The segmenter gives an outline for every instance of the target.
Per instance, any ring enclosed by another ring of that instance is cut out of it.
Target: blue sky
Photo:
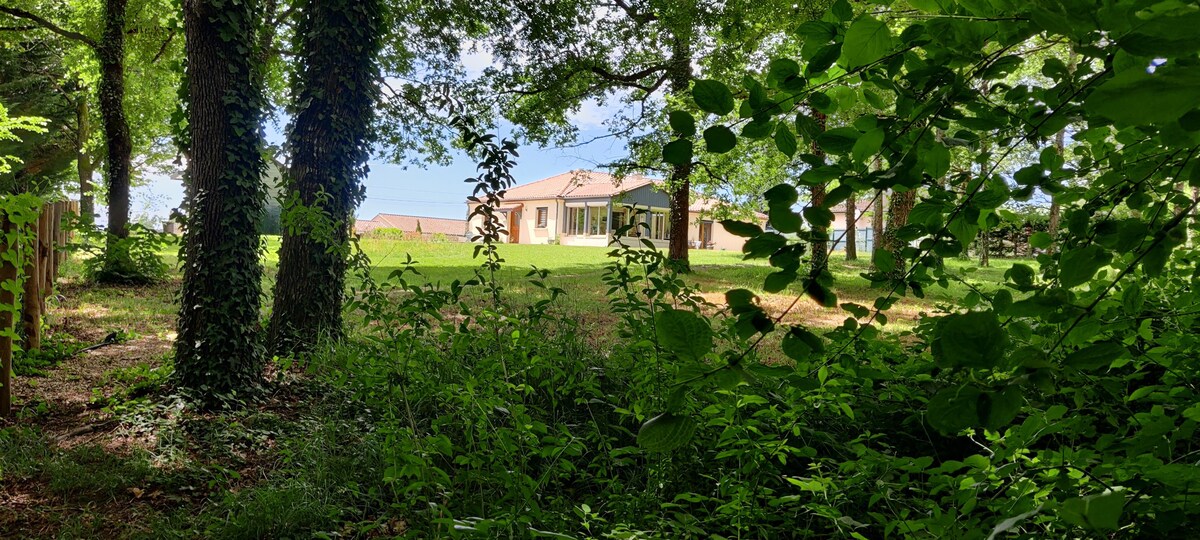
[[[462,219],[467,213],[465,200],[473,187],[463,181],[476,174],[475,161],[460,152],[451,165],[422,168],[411,166],[404,167],[379,160],[371,160],[369,176],[366,180],[367,198],[356,213],[359,218],[368,219],[379,213],[388,213]],[[623,141],[609,137],[582,146],[569,148],[520,147],[514,174],[520,184],[534,181],[573,169],[597,169],[599,164],[610,162],[626,155]],[[134,215],[143,214],[164,218],[183,201],[183,186],[179,180],[156,174],[149,183],[133,189],[132,211]],[[608,132],[587,115],[579,118],[581,126],[580,141],[588,140]]]

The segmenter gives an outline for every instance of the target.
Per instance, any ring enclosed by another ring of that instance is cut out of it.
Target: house
[[[582,170],[575,170],[505,190],[498,209],[508,231],[507,243],[582,245],[603,247],[611,244],[614,229],[630,222],[634,215],[632,208],[645,211],[641,218],[647,227],[634,228],[628,236],[639,241],[645,238],[658,248],[668,248],[669,234],[669,195],[661,190],[662,181],[639,175],[631,175],[619,178],[607,173]],[[740,250],[744,239],[727,234],[712,217],[716,202],[701,200],[689,207],[689,243],[694,248]],[[481,216],[472,216],[469,223],[470,236],[477,236],[483,222]],[[468,203],[468,215],[474,212],[478,203]],[[758,215],[759,223],[765,223],[766,215]]]
[[[357,234],[368,236],[387,233],[398,234],[406,239],[423,239],[427,240],[442,239],[457,242],[465,241],[467,237],[467,222],[464,220],[380,213],[370,220],[356,220],[354,229]]]

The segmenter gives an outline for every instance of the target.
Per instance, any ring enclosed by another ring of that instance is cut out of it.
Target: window
[[[536,210],[536,228],[546,228],[548,224],[548,207],[537,207]]]
[[[592,207],[590,210],[590,216],[587,234],[592,235],[600,235],[607,234],[608,230],[607,223],[607,209],[602,207]]]
[[[565,233],[569,235],[581,235],[585,233],[585,209],[578,207],[567,208],[566,228]]]
[[[667,211],[656,210],[651,212],[650,216],[651,238],[657,240],[666,240],[670,238],[669,216]]]

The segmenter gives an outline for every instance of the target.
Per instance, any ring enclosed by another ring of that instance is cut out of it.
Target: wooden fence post
[[[25,276],[22,300],[23,307],[21,317],[22,326],[24,333],[24,347],[26,351],[40,350],[41,340],[42,289],[43,280],[38,278],[41,276],[39,265],[40,259],[38,255],[39,250],[37,237],[40,219],[28,225],[30,232],[34,237],[33,248],[26,259],[24,271]]]
[[[12,395],[12,371],[13,343],[10,334],[13,327],[13,313],[7,309],[2,309],[0,313],[0,417],[7,417],[11,415]],[[5,215],[0,214],[0,284],[11,281],[16,280],[18,268],[13,264],[5,261],[3,255],[8,251],[7,234],[11,231],[13,226]],[[15,296],[13,292],[6,289],[0,288],[0,305],[11,306],[15,301]]]

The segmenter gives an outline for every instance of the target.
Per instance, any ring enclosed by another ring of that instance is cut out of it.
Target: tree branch
[[[98,49],[99,45],[95,40],[81,33],[65,29],[42,17],[24,10],[16,8],[0,6],[0,12],[15,17],[31,21],[43,28],[66,38],[84,43],[94,49]]]
[[[626,74],[615,74],[600,66],[592,66],[589,71],[607,81],[621,83],[622,85],[640,89],[648,93],[655,91],[660,84],[661,86],[661,81],[654,85],[649,86],[639,83],[645,78],[656,73],[664,72],[670,68],[667,64],[659,64],[645,68],[637,72]]]

